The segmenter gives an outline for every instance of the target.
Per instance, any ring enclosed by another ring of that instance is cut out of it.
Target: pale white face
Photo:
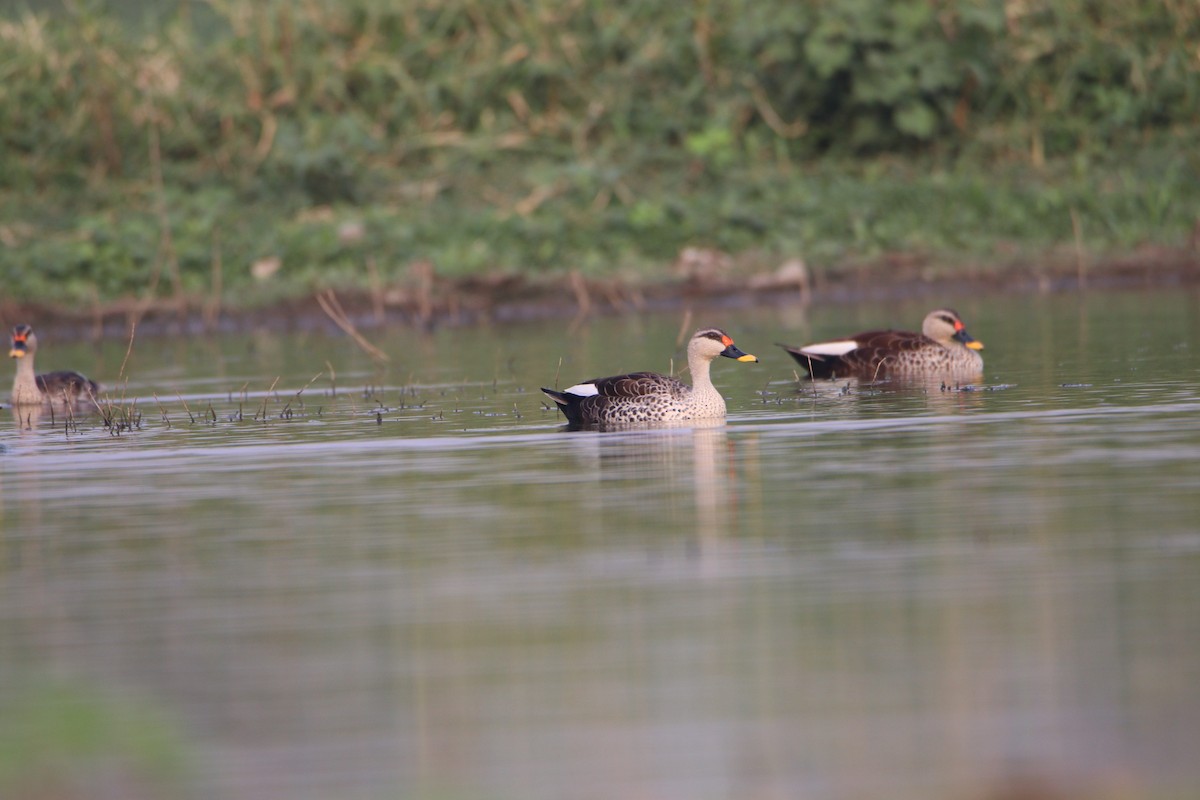
[[[932,312],[925,318],[922,329],[924,335],[947,347],[962,346],[972,350],[983,350],[983,345],[968,334],[962,321],[954,311],[947,309],[940,309]]]
[[[694,354],[709,360],[717,358],[725,349],[731,341],[728,336],[718,329],[703,329],[695,333],[689,343],[688,350],[690,356]]]
[[[956,313],[946,309],[939,309],[928,314],[923,322],[922,331],[924,335],[936,341],[943,343],[951,342],[962,325]]]
[[[731,338],[723,330],[716,328],[699,329],[693,336],[688,345],[689,362],[693,362],[697,359],[704,361],[711,361],[723,354],[740,362],[758,362],[757,358],[738,349]]]

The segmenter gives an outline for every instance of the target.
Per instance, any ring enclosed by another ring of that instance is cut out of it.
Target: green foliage
[[[734,163],[737,157],[737,152],[734,134],[728,127],[720,126],[711,126],[702,130],[688,135],[685,140],[685,150],[700,159],[710,163],[716,168],[724,168]]]
[[[1182,54],[1177,49],[1185,37],[1200,31],[1200,12],[1151,0],[1104,4],[1080,0],[1059,0],[1055,2],[1009,8],[1006,16],[990,22],[986,29],[1002,24],[994,38],[971,37],[975,56],[970,63],[967,110],[981,129],[1008,126],[1010,138],[1032,142],[1037,153],[1044,143],[1046,156],[1127,141],[1150,130],[1163,130],[1178,124],[1194,125],[1200,118],[1196,95],[1186,88],[1189,80],[1164,62],[1149,67],[1148,51]],[[1169,93],[1190,92],[1194,97],[1163,112],[1164,88]],[[979,13],[962,14],[963,22],[980,19]],[[1150,72],[1159,72],[1157,79],[1147,81]]]
[[[968,142],[977,126],[1039,124],[1066,144],[1105,140],[1148,126],[1159,129],[1200,122],[1200,67],[1190,46],[1200,35],[1200,11],[1192,5],[1143,0],[1120,3],[1063,0],[1013,8],[988,0],[848,0],[776,4],[721,0],[700,4],[553,2],[499,4],[478,0],[418,0],[403,4],[317,0],[307,3],[209,0],[215,22],[201,26],[188,14],[161,24],[153,35],[136,39],[102,11],[75,12],[71,18],[25,15],[0,26],[0,38],[10,55],[0,65],[0,130],[5,175],[44,179],[63,166],[84,165],[92,176],[138,172],[146,163],[148,126],[159,126],[166,158],[236,179],[248,173],[281,189],[306,191],[314,202],[356,199],[370,166],[427,164],[447,147],[491,152],[549,148],[577,156],[629,146],[699,147],[728,161],[732,137],[785,122],[803,125],[803,133],[785,137],[798,155],[826,151],[894,151],[921,142]]]
[[[808,152],[834,149],[849,151],[893,149],[949,132],[952,107],[967,77],[954,40],[944,34],[931,4],[923,0],[846,0],[838,3],[799,3],[780,8],[762,4],[734,21],[731,39],[735,64],[743,65],[742,82],[761,87],[765,95],[759,103],[769,103],[781,118],[805,121],[807,131],[802,143]]]
[[[1111,149],[1194,143],[1200,120],[1200,7],[1186,2],[1059,0],[1023,5],[984,0],[855,0],[760,3],[732,0],[685,3],[534,0],[503,4],[480,0],[310,0],[207,0],[138,27],[123,24],[99,5],[0,20],[0,275],[16,297],[54,296],[65,302],[207,290],[220,253],[226,290],[240,298],[253,286],[248,264],[267,255],[284,259],[280,274],[300,286],[361,278],[368,255],[390,276],[414,259],[429,259],[449,275],[492,269],[612,269],[660,263],[690,243],[740,250],[801,250],[834,258],[901,247],[951,247],[996,235],[1024,209],[999,207],[961,222],[984,228],[964,235],[928,214],[906,219],[902,209],[876,208],[872,172],[856,162],[870,157],[886,174],[900,158],[954,172],[963,163],[983,172],[1045,176],[1060,155],[1091,167],[1055,175],[1070,185],[1070,205],[1120,242],[1132,238],[1096,166]],[[1198,168],[1193,148],[1173,163],[1182,179],[1157,188],[1135,171],[1121,184],[1157,235],[1183,236]],[[336,225],[348,218],[369,220],[367,238],[343,242]],[[940,191],[915,169],[912,193]],[[1051,239],[1034,218],[1020,236]],[[1045,186],[1046,214],[1062,212]],[[848,171],[842,183],[813,177]],[[959,203],[947,202],[939,213],[960,214]]]

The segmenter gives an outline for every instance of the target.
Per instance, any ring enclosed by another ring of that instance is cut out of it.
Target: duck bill
[[[14,345],[10,351],[10,357],[19,359],[27,355],[27,350],[22,345]]]
[[[720,356],[731,358],[741,362],[758,362],[757,356],[745,353],[732,344],[730,344],[721,352]]]
[[[953,338],[961,343],[968,348],[974,350],[980,350],[984,349],[984,345],[969,335],[964,328],[956,331]]]

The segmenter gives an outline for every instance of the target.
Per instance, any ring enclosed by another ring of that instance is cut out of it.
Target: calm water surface
[[[41,369],[75,367],[103,381],[141,415],[141,427],[114,437],[96,420],[5,419],[0,440],[0,796],[268,798],[976,798],[1018,782],[1044,783],[1078,797],[1191,797],[1200,793],[1200,452],[1200,293],[1188,291],[946,300],[985,344],[986,382],[971,392],[796,383],[791,359],[776,347],[888,324],[916,327],[930,302],[699,314],[691,325],[722,324],[761,364],[716,363],[713,375],[730,402],[724,426],[613,433],[565,432],[536,387],[635,369],[671,370],[682,314],[593,320],[569,335],[563,322],[416,334],[404,329],[368,333],[392,358],[380,371],[344,336],[305,333],[137,340],[119,382],[127,342],[61,343],[42,330]]]

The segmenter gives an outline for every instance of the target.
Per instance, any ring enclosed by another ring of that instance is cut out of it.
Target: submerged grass
[[[1015,264],[1063,248],[1095,258],[1127,253],[1145,244],[1186,247],[1200,208],[1200,68],[1191,44],[1200,36],[1200,11],[1190,5],[1139,0],[1110,7],[1059,0],[1024,9],[956,2],[863,0],[842,4],[753,4],[738,0],[685,5],[417,0],[397,6],[366,0],[262,3],[211,0],[186,4],[142,27],[124,25],[101,5],[69,5],[66,15],[26,13],[0,18],[0,221],[0,274],[9,300],[71,308],[191,306],[211,317],[220,306],[255,307],[335,287],[369,292],[379,309],[401,292],[426,309],[431,281],[496,274],[659,281],[684,247],[712,248],[749,273],[798,256],[819,274],[903,254],[935,270]]]

